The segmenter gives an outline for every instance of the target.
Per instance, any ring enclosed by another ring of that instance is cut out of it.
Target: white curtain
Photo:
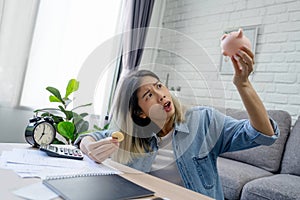
[[[15,107],[19,106],[20,97],[22,89],[31,43],[35,22],[40,0],[0,0],[0,71],[0,92],[1,90],[0,106],[11,107]]]

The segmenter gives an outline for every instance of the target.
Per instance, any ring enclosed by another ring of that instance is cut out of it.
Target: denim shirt
[[[248,120],[237,120],[223,114],[213,108],[203,107],[194,107],[186,112],[184,123],[175,124],[172,141],[172,144],[177,166],[185,187],[192,190],[216,199],[224,199],[222,187],[217,169],[217,157],[221,154],[225,152],[247,149],[261,145],[272,145],[279,136],[279,129],[275,121],[270,119],[272,125],[275,133],[274,136],[268,136],[261,133],[254,129]],[[154,133],[153,137],[149,140],[151,148],[155,151],[147,153],[140,157],[133,159],[134,160],[126,165],[147,173],[150,172],[151,166],[155,158],[158,147],[158,139]],[[98,140],[110,135],[109,131],[107,132],[97,132],[89,134]]]

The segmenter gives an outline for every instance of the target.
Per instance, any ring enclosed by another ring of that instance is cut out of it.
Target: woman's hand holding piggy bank
[[[240,29],[236,32],[232,32],[228,34],[224,34],[221,38],[221,42],[222,54],[225,56],[233,57],[232,56],[237,54],[239,49],[243,46],[245,46],[251,49],[251,45],[250,41],[247,37],[243,35],[243,31],[244,30]]]

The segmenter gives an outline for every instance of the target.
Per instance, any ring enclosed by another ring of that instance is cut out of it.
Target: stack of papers
[[[13,170],[20,176],[24,178],[31,177],[38,177],[44,179],[48,177],[56,177],[66,176],[89,175],[96,175],[117,174],[122,173],[118,170],[103,164],[98,164],[93,161],[86,156],[81,160],[68,159],[64,158],[50,157],[44,152],[38,150],[22,149],[14,149],[11,151],[3,151],[0,160],[0,168],[9,169]]]

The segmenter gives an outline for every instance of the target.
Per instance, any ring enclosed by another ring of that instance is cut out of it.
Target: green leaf
[[[84,120],[79,121],[76,125],[76,129],[77,131],[76,130],[77,133],[86,132],[88,130],[89,126],[89,122]]]
[[[49,101],[52,102],[61,102],[61,100],[56,97],[52,95],[49,96]]]
[[[108,129],[110,124],[108,122],[103,128],[104,130]]]
[[[93,128],[96,130],[100,131],[104,130],[98,126],[94,124]]]
[[[42,112],[40,111],[45,112],[49,113],[46,111],[61,111],[59,109],[55,108],[44,108],[42,109],[37,109],[32,112],[36,112],[34,113],[38,112]]]
[[[83,118],[89,115],[87,114],[89,113],[82,113],[79,115]]]
[[[93,128],[96,130],[100,131],[107,130],[109,127],[109,123],[108,123],[102,128],[100,128],[100,127],[96,125],[95,124]]]
[[[53,142],[51,143],[56,144],[65,144],[63,142],[58,140],[58,139],[55,138]]]
[[[58,106],[61,111],[65,114],[67,120],[71,120],[73,117],[74,116],[72,111],[65,110],[62,106]]]
[[[81,107],[91,106],[92,104],[93,103],[89,103],[87,104],[78,106],[72,109],[73,110],[77,109]]]
[[[55,96],[60,102],[64,103],[64,102],[58,89],[57,89],[53,87],[47,87],[46,90],[47,90]]]
[[[76,124],[80,122],[80,121],[84,119],[81,117],[81,116],[74,112],[73,115],[73,122],[75,125],[76,127]]]
[[[71,122],[61,122],[57,125],[57,129],[60,134],[64,137],[68,139],[73,141],[75,137],[74,136],[75,127],[73,123]]]
[[[70,94],[78,90],[79,86],[79,82],[75,79],[70,79],[72,80],[69,80],[66,90],[66,93],[64,98],[67,99]]]
[[[59,116],[51,115],[51,116],[54,121],[54,123],[59,124],[57,123],[61,122],[65,120],[63,118]]]

